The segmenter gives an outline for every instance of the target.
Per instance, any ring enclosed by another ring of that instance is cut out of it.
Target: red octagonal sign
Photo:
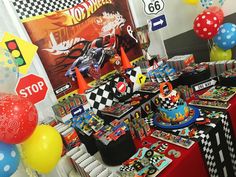
[[[37,103],[41,101],[45,98],[48,88],[43,78],[34,74],[30,74],[26,76],[19,79],[16,89],[17,94],[27,98],[33,103]]]

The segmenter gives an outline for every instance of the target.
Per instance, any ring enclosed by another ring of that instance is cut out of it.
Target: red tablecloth
[[[198,143],[196,143],[189,149],[188,150],[184,148],[168,143],[168,148],[165,152],[165,155],[173,160],[172,163],[159,174],[158,177],[190,177],[188,176],[195,177],[209,177],[207,168],[206,167],[203,160]],[[153,143],[157,142],[157,139],[150,136],[147,136],[142,142],[138,140],[135,140],[135,144],[137,148],[144,147],[142,143],[143,142],[147,141],[148,142]],[[179,158],[175,158],[172,156],[168,156],[168,154],[167,154],[170,149],[174,149],[181,152],[181,156]],[[150,147],[150,145],[146,145],[145,147]]]

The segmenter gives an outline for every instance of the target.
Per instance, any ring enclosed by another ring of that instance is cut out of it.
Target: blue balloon
[[[214,43],[220,48],[226,50],[233,48],[235,45],[236,47],[236,25],[231,23],[223,23],[219,28],[219,30],[217,34],[213,39]]]
[[[17,149],[16,145],[8,144],[7,144],[0,142],[0,177],[10,177],[17,169],[19,165],[20,159],[19,151]]]

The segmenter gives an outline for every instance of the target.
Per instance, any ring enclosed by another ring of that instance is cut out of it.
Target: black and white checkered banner
[[[31,17],[34,17],[40,15],[46,14],[52,12],[58,11],[70,8],[77,5],[82,2],[84,1],[82,0],[12,0],[12,3],[18,15],[21,20]]]
[[[141,86],[142,85],[138,83],[138,79],[140,74],[142,74],[141,68],[140,67],[136,67],[126,72],[126,74],[130,79],[133,84],[133,92],[140,90]]]
[[[209,173],[211,177],[231,177],[235,176],[235,163],[236,165],[235,157],[235,148],[231,134],[232,132],[229,128],[229,123],[227,119],[227,115],[222,113],[220,121],[217,122],[217,126],[210,131],[202,137],[201,141],[199,143],[208,168]]]
[[[97,110],[102,110],[106,106],[110,106],[116,101],[117,101],[114,97],[113,93],[111,91],[110,82],[105,83],[107,84],[102,85],[97,88],[86,94],[87,99],[91,107],[96,114],[99,111]]]
[[[224,132],[224,136],[225,136],[228,147],[229,152],[230,154],[231,160],[233,167],[234,172],[234,176],[236,176],[236,144],[235,140],[232,135],[232,128],[229,123],[229,121],[227,117],[228,116],[222,116],[221,119],[222,117],[221,121],[223,125]]]

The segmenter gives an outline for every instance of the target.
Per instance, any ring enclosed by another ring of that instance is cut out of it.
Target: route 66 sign
[[[147,15],[156,14],[162,10],[163,10],[164,6],[164,4],[163,0],[142,0],[144,4],[144,10]]]

